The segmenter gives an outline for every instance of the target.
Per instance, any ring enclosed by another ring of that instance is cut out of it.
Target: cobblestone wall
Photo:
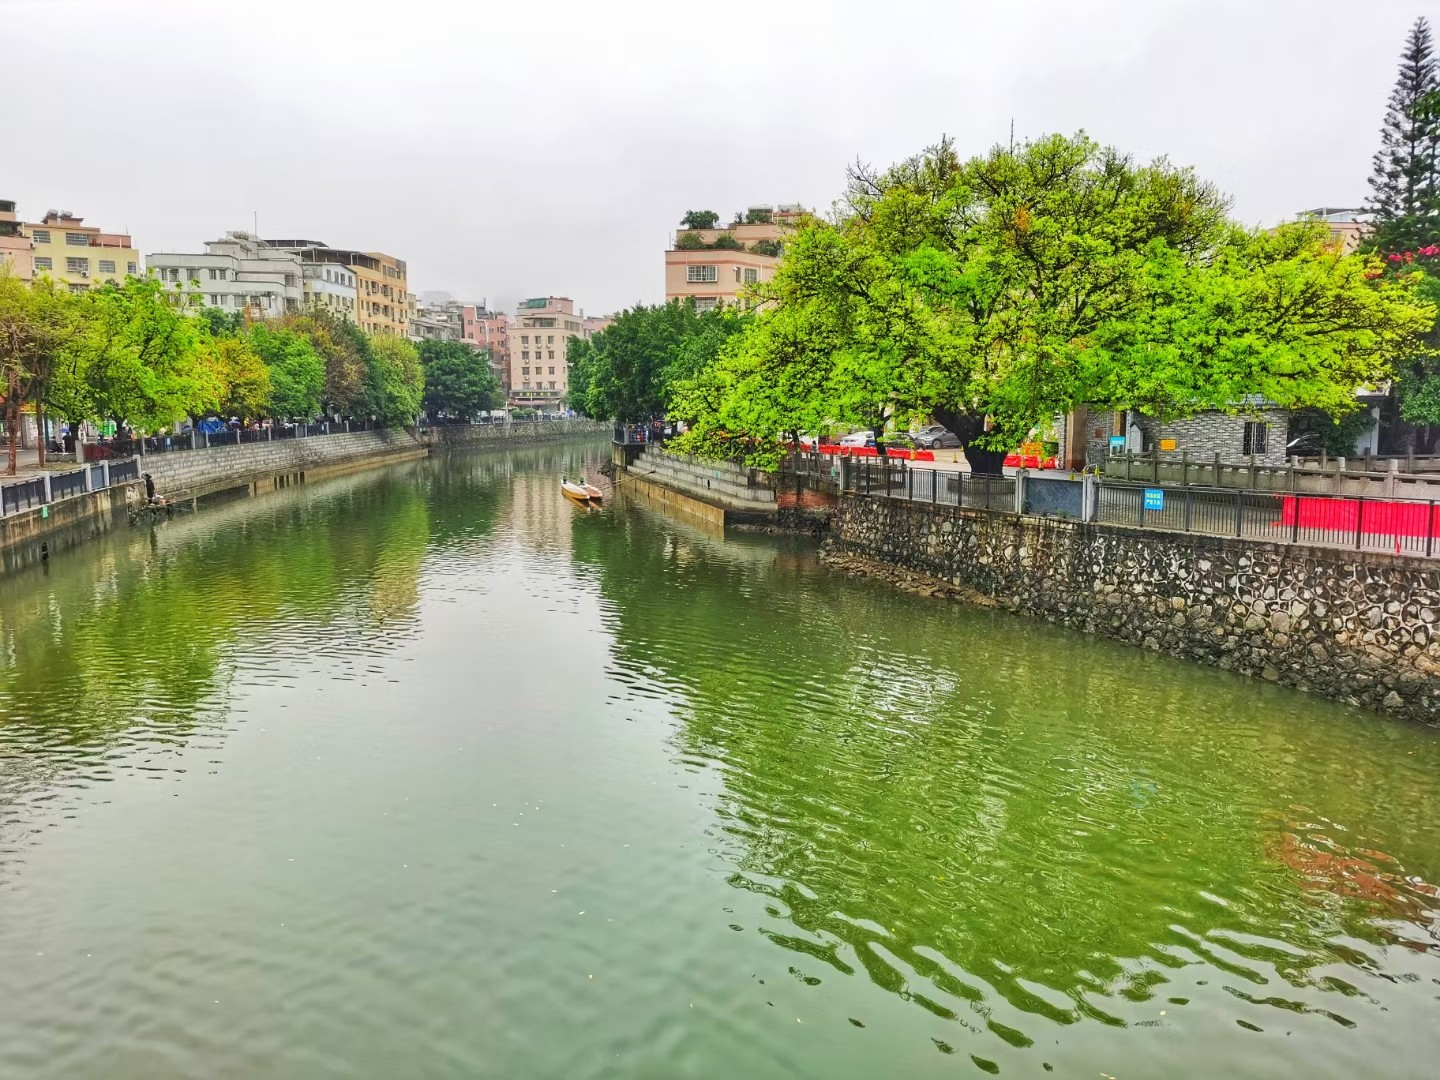
[[[1140,530],[980,512],[859,495],[843,495],[829,545],[836,550],[921,573],[976,592],[1013,611],[1183,658],[1278,682],[1354,704],[1440,724],[1440,571],[1432,561],[1210,537],[1149,533]]]

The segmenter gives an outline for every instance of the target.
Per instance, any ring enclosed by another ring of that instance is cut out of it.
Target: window
[[[284,275],[285,287],[294,287],[296,284],[296,279],[294,273],[287,273]]]
[[[548,389],[552,391],[556,389],[556,382],[552,380],[548,382]]]
[[[554,335],[547,335],[547,345],[554,345]]]
[[[68,257],[66,260],[66,269],[68,273],[84,273],[88,274],[90,266],[90,259],[81,257]]]
[[[80,294],[85,293],[88,289],[88,285],[72,283],[69,286],[69,291],[73,294]]]
[[[112,260],[99,260],[99,272],[103,274],[107,273],[112,274],[116,273],[116,263]]]
[[[754,268],[746,268],[744,271],[744,283],[748,285],[756,284],[758,281],[758,269]]]
[[[219,294],[211,294],[209,299],[211,306],[221,306],[221,299]]]
[[[32,232],[32,238],[35,243],[47,244],[51,243],[51,232],[47,229],[34,229]]]
[[[224,281],[222,280],[227,280],[228,271],[224,268],[218,269],[218,279]]]
[[[137,264],[134,262],[127,262],[127,273],[133,275],[137,273]]]
[[[687,282],[696,283],[705,283],[716,282],[718,278],[717,266],[712,265],[688,265],[687,270]]]
[[[521,339],[522,345],[529,345],[529,340],[528,335],[522,335]]]
[[[48,271],[53,270],[53,261],[51,257],[40,257],[38,256],[34,258],[34,266],[37,271],[43,270]]]
[[[716,307],[718,303],[718,297],[695,297],[695,303],[697,311],[705,311],[710,310]]]
[[[522,350],[522,360],[530,360],[530,355],[528,350]]]
[[[1244,425],[1242,444],[1242,454],[1247,456],[1252,455],[1262,455],[1267,452],[1268,432],[1267,423],[1246,421]]]
[[[555,359],[555,354],[554,350],[548,350],[548,359]]]
[[[733,268],[734,279],[737,283],[741,281],[741,268],[737,266]]]
[[[208,271],[208,276],[209,280],[218,280],[218,273],[216,268],[210,268]]]
[[[548,369],[548,374],[553,375],[555,374],[555,367],[551,365]]]
[[[67,232],[65,235],[65,241],[67,246],[89,246],[89,238],[87,234],[81,233]]]
[[[522,367],[522,376],[528,378],[531,372],[529,367]]]

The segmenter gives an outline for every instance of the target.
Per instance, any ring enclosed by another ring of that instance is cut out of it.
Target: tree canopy
[[[638,305],[619,314],[606,329],[588,340],[573,340],[570,346],[570,402],[580,413],[595,418],[631,422],[664,416],[670,409],[676,385],[705,371],[714,361],[724,343],[743,327],[747,317],[731,307],[717,307],[701,313],[692,301],[673,300],[661,306]]]
[[[1374,219],[1369,245],[1384,253],[1404,252],[1440,242],[1440,76],[1432,53],[1431,30],[1425,17],[1418,17],[1408,36],[1381,128],[1381,146],[1374,156],[1370,180],[1371,194],[1367,207]]]
[[[444,415],[469,418],[503,404],[500,385],[491,369],[489,351],[476,349],[462,342],[426,340],[419,344],[419,359],[424,372],[424,412],[433,419]]]
[[[718,224],[719,214],[710,210],[688,210],[682,218],[680,223],[683,228],[689,230],[712,229]]]
[[[683,388],[677,413],[691,423],[688,446],[703,453],[744,453],[758,464],[773,460],[779,438],[835,424],[882,428],[886,420],[932,415],[959,436],[976,471],[998,471],[1003,455],[1037,426],[1078,405],[1138,408],[1173,417],[1209,408],[1240,411],[1259,397],[1285,407],[1352,408],[1355,388],[1383,377],[1389,357],[1420,334],[1432,313],[1404,282],[1374,277],[1366,257],[1339,255],[1322,227],[1300,225],[1269,234],[1242,229],[1227,218],[1228,202],[1212,185],[1162,159],[1143,165],[1082,135],[1057,135],[961,161],[948,140],[886,171],[854,166],[836,223],[809,221],[792,235],[775,278],[756,289],[766,306],[746,332],[723,350],[718,365]]]
[[[413,424],[421,413],[424,387],[424,376],[415,346],[404,338],[393,335],[378,335],[370,339],[370,360],[365,379],[365,392],[369,413],[387,425]]]

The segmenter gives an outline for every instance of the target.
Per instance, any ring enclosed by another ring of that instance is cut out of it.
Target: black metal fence
[[[109,469],[110,481],[112,486],[117,484],[140,479],[139,461],[133,458],[126,461],[112,462]]]
[[[1206,488],[1173,488],[1105,482],[1099,488],[1094,521],[1170,531],[1423,556],[1437,555],[1437,501],[1362,497],[1299,492],[1276,493]]]
[[[71,497],[83,493],[86,489],[86,472],[84,468],[65,473],[51,473],[50,478],[50,498],[54,500]]]
[[[29,480],[16,482],[0,488],[0,514],[9,514],[45,504],[45,486],[43,478],[37,477]]]
[[[1440,556],[1440,500],[1430,500],[1200,486],[1179,487],[1097,478],[1082,479],[1026,473],[1021,494],[1024,514],[1174,532],[1427,557]],[[848,487],[856,492],[920,502],[1015,513],[1017,477],[980,476],[942,470],[911,469],[904,464],[871,460],[847,465]],[[810,467],[805,455],[794,455],[786,467],[797,472]]]
[[[1009,476],[977,475],[955,471],[911,469],[900,463],[892,464],[874,458],[852,464],[854,489],[861,492],[936,504],[1014,512],[1016,479]]]

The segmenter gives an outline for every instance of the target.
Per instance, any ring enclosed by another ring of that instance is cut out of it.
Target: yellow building
[[[272,239],[263,241],[266,246],[297,253],[306,267],[306,301],[331,310],[352,320],[367,333],[407,336],[414,307],[414,297],[407,289],[407,269],[404,261],[382,253],[333,248],[323,242],[303,239]],[[336,267],[344,267],[348,274],[344,288],[353,280],[354,305],[341,304],[338,295],[334,300],[321,298],[327,280],[333,287]],[[319,278],[315,276],[314,267],[319,267]],[[326,277],[327,266],[331,273]]]
[[[42,222],[28,225],[33,251],[34,276],[47,275],[57,282],[68,285],[72,291],[84,291],[92,285],[110,281],[123,281],[126,275],[140,275],[140,255],[128,234],[106,233],[97,227],[83,225],[83,219],[65,211],[47,211]]]

